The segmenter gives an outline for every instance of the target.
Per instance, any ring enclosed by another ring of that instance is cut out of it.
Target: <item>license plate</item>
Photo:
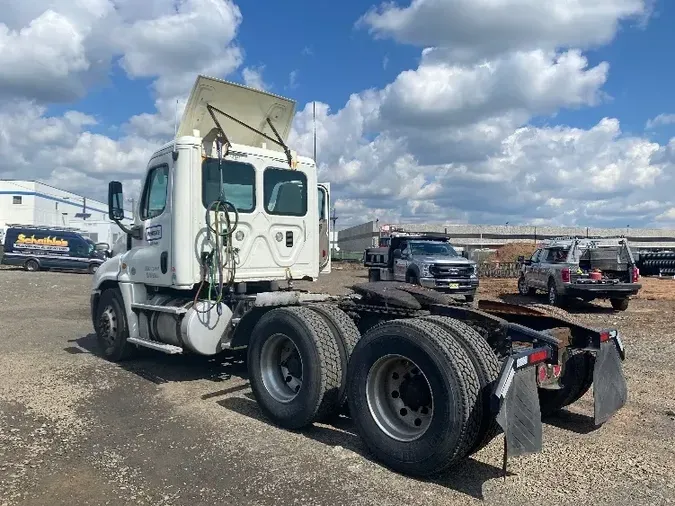
[[[449,283],[448,287],[451,289],[457,289],[459,288],[459,284],[457,283]]]

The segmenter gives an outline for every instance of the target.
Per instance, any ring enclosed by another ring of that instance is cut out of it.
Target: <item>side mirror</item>
[[[402,258],[402,251],[399,249],[395,249],[393,252],[393,256],[395,259],[399,259]]]
[[[109,183],[108,194],[108,208],[109,206],[108,214],[111,221],[120,221],[124,219],[123,196],[123,190],[122,183],[118,181],[112,181]]]
[[[102,242],[101,243],[97,243],[94,248],[98,251],[106,251],[110,250],[110,246],[108,243]]]

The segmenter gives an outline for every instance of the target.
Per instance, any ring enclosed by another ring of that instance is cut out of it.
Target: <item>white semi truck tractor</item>
[[[298,429],[346,412],[375,457],[394,470],[413,475],[435,474],[477,451],[503,432],[508,457],[541,450],[541,415],[554,412],[582,397],[594,383],[595,423],[602,424],[625,404],[627,389],[622,367],[624,348],[614,329],[593,329],[558,317],[545,310],[480,300],[476,306],[449,302],[439,293],[413,284],[391,281],[365,282],[352,287],[354,294],[339,297],[293,289],[293,280],[315,280],[331,270],[329,221],[330,185],[317,181],[317,168],[313,159],[298,155],[286,145],[296,106],[290,99],[204,76],[198,76],[173,140],[157,150],[150,158],[131,227],[122,224],[124,195],[121,182],[109,183],[109,215],[126,233],[126,250],[105,261],[94,274],[91,298],[92,321],[104,357],[112,361],[132,360],[139,346],[170,354],[216,355],[231,349],[245,349],[251,388],[263,413],[280,428]]]

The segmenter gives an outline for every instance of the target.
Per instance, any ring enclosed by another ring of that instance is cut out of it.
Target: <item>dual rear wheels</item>
[[[308,306],[279,308],[269,311],[254,328],[248,350],[248,361],[252,390],[262,410],[277,425],[290,429],[297,429],[337,414],[347,406],[358,432],[377,459],[394,470],[414,475],[429,475],[440,471],[481,448],[498,434],[498,426],[489,412],[489,393],[499,372],[499,361],[483,338],[466,324],[450,318],[436,316],[388,321],[374,326],[361,337],[351,318],[335,306],[318,304]]]

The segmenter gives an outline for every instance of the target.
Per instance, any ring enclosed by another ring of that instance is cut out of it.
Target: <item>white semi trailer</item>
[[[121,182],[109,183],[109,214],[127,235],[126,248],[105,262],[94,275],[91,298],[92,321],[104,356],[111,361],[130,360],[140,346],[171,354],[216,355],[227,349],[246,349],[251,388],[263,412],[278,426],[296,429],[338,414],[346,406],[361,437],[379,460],[393,469],[416,476],[439,472],[489,443],[502,430],[508,456],[538,451],[541,447],[541,413],[554,412],[578,399],[594,384],[596,424],[603,423],[625,403],[627,390],[622,368],[624,349],[615,329],[592,329],[531,308],[480,300],[477,307],[447,304],[440,294],[415,285],[381,281],[355,285],[353,296],[337,297],[292,289],[292,280],[314,280],[331,269],[329,216],[330,186],[318,182],[315,161],[292,152],[286,144],[296,105],[289,99],[199,75],[174,138],[151,156],[132,227],[121,225],[124,199]]]

